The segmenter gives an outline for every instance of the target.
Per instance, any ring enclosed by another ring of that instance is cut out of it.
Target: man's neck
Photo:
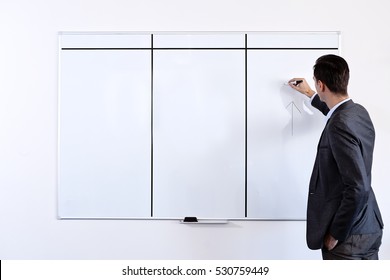
[[[346,95],[338,95],[332,94],[330,98],[326,101],[326,103],[329,109],[331,109],[338,104],[343,101],[349,98],[348,94]]]

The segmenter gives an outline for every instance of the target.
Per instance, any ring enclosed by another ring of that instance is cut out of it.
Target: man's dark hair
[[[314,70],[314,75],[315,79],[321,81],[328,87],[330,91],[342,95],[347,95],[347,90],[349,78],[349,68],[347,63],[342,57],[332,54],[328,54],[330,55],[325,55],[318,58],[313,68]]]

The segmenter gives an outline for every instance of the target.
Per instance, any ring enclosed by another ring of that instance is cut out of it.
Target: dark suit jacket
[[[364,107],[349,100],[341,105],[333,112],[324,129],[317,148],[317,154],[310,182],[309,189],[307,215],[307,244],[310,249],[322,249],[325,235],[329,233],[341,242],[352,234],[365,234],[379,232],[384,226],[374,193],[371,187],[371,172],[375,135],[374,128],[368,113]],[[317,94],[311,103],[325,115],[330,111],[325,103],[321,102]]]

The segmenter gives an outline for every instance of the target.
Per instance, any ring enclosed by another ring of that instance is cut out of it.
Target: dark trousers
[[[337,244],[335,248],[331,250],[322,249],[322,256],[324,260],[379,260],[378,254],[379,250],[382,240],[382,229],[380,232],[372,234],[351,235],[344,241]]]

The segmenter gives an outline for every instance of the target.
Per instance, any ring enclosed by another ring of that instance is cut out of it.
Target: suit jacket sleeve
[[[311,103],[312,106],[316,108],[320,111],[326,116],[328,113],[330,111],[325,102],[321,101],[318,95],[319,94],[316,94]]]

